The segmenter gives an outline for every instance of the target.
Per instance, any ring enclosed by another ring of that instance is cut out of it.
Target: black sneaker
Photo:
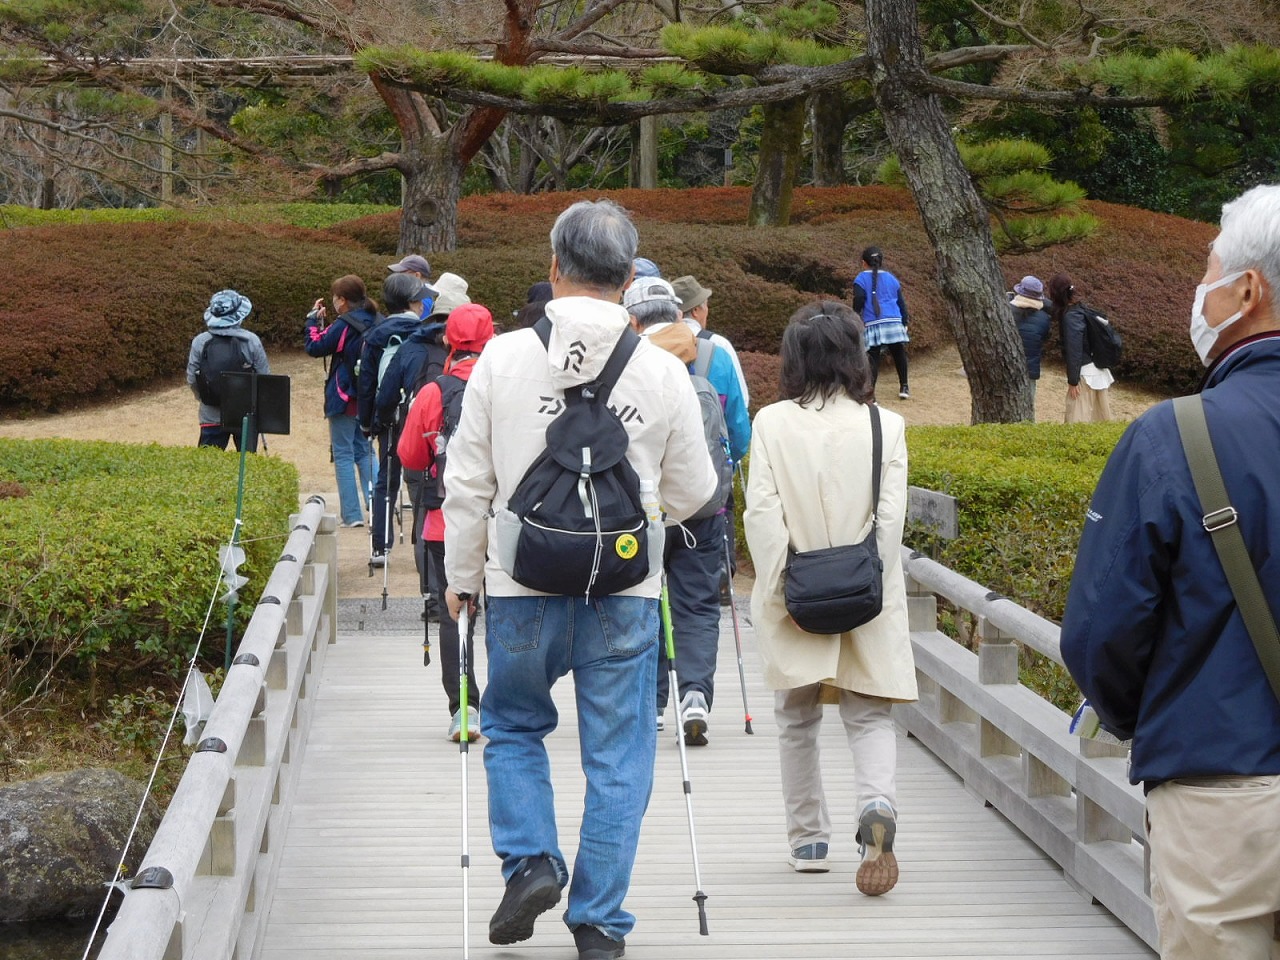
[[[617,960],[625,955],[625,938],[621,940],[611,939],[598,928],[592,925],[584,924],[574,929],[573,934],[579,954],[579,960]]]
[[[490,921],[489,938],[491,943],[502,945],[517,943],[532,937],[534,922],[539,915],[555,906],[561,898],[561,887],[556,868],[547,855],[528,858],[507,883],[503,899]]]

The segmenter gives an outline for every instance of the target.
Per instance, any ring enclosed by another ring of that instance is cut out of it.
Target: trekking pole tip
[[[752,720],[749,714],[745,719],[745,733],[748,735],[753,735]]]
[[[709,933],[705,907],[705,902],[707,899],[707,895],[699,889],[692,898],[697,904],[699,916],[699,935],[708,937]]]

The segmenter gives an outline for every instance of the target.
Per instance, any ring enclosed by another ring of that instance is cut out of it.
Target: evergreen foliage
[[[958,143],[961,158],[993,217],[997,249],[1027,252],[1087,237],[1098,229],[1099,222],[1094,215],[1077,209],[1086,192],[1074,183],[1055,180],[1046,170],[1051,160],[1049,151],[1042,145],[1025,140],[1002,139],[978,143]],[[895,155],[887,159],[878,172],[878,178],[883,182],[900,185],[906,182]]]

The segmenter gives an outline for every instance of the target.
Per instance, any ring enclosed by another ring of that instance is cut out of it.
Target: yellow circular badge
[[[630,533],[619,536],[615,543],[615,550],[618,556],[626,561],[636,556],[639,548],[639,544],[637,538]]]

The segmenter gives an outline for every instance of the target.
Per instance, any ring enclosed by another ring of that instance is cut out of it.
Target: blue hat
[[[205,322],[209,328],[226,328],[239,325],[247,318],[252,309],[251,301],[231,288],[217,292],[212,296],[209,306],[204,313]]]
[[[652,260],[641,257],[633,259],[633,263],[636,279],[650,277],[657,278],[661,277],[660,269]]]

